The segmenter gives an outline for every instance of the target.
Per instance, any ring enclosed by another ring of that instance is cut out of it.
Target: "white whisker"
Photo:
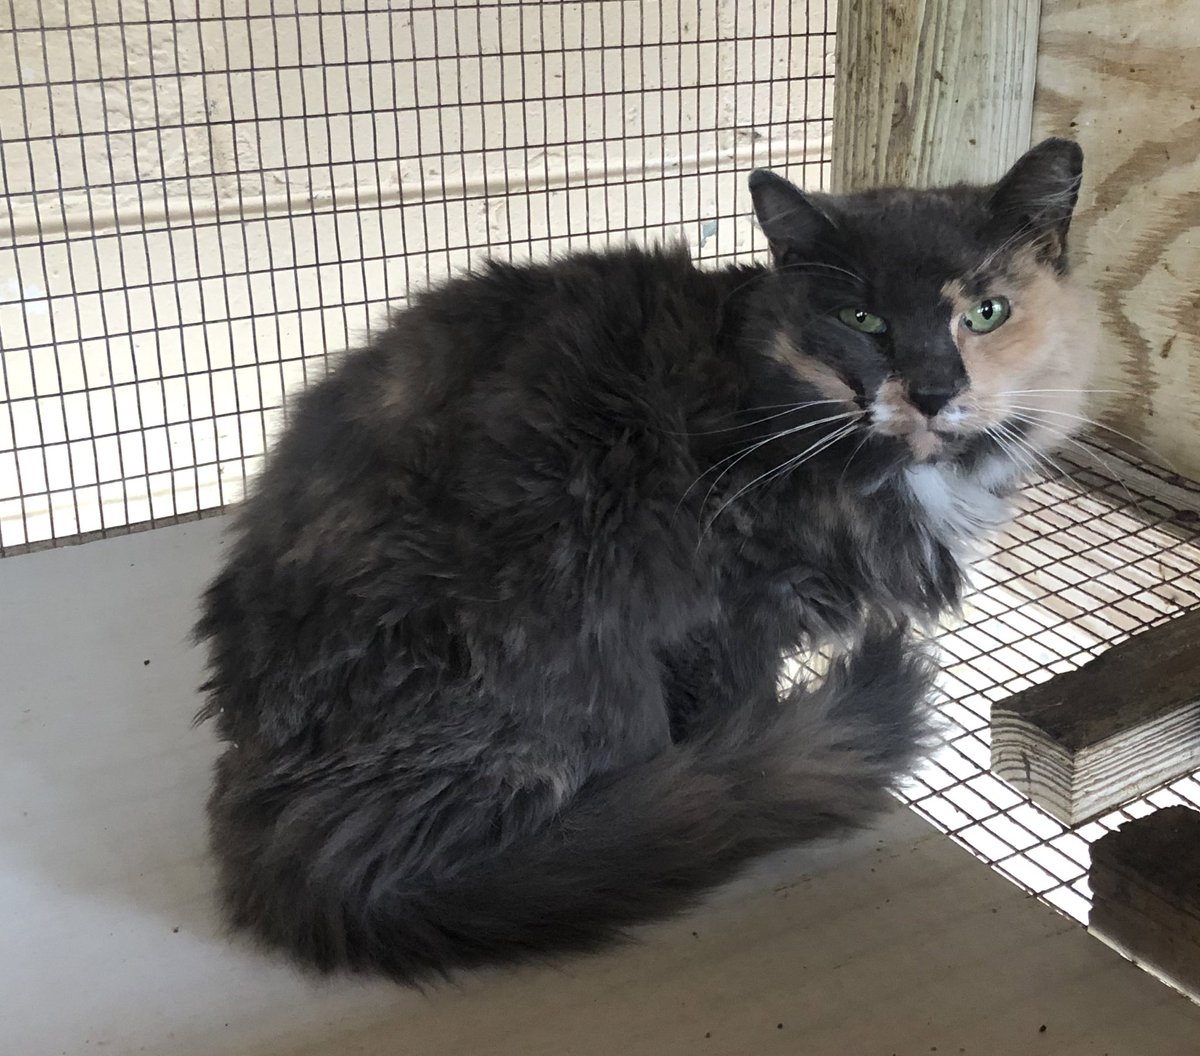
[[[795,456],[776,469],[773,476],[779,476],[798,467],[838,441],[854,432],[860,424],[856,421],[846,424],[833,434],[829,435],[821,442],[800,455]]]
[[[742,487],[719,506],[705,526],[701,538],[710,530],[717,517],[738,498],[759,483],[778,476],[797,468],[858,428],[858,421],[853,421],[837,428],[833,433],[821,438],[802,452],[788,459],[782,464],[761,474]]]
[[[799,272],[822,269],[844,274],[860,286],[864,285],[864,280],[853,272],[839,266],[812,261],[761,269],[741,283],[740,283],[726,295],[722,302],[727,302],[749,285],[768,277],[784,271]]]
[[[836,272],[845,275],[860,284],[864,283],[862,277],[856,273],[843,267],[822,262],[812,261],[805,261],[792,264],[777,266],[774,270],[778,272],[786,271],[805,270],[812,268],[819,268]]]
[[[724,475],[730,471],[742,460],[768,443],[820,425],[841,421],[847,418],[861,416],[864,412],[857,410],[830,416],[783,430],[753,444],[739,453],[729,465],[725,467],[712,483],[705,497],[702,507],[707,504],[714,490]]]
[[[999,422],[985,428],[985,433],[989,436],[998,444],[1020,471],[1036,475],[1036,467],[1031,465],[1019,448],[1013,442],[1010,433],[1006,432],[1002,435],[999,431]]]
[[[871,438],[871,431],[868,429],[864,429],[864,435],[847,460],[839,477],[839,483],[844,482],[849,466],[857,455]]]
[[[1171,470],[1176,470],[1170,460],[1160,452],[1141,441],[1121,431],[1089,417],[1049,408],[1033,407],[1023,405],[1011,404],[1014,410],[1030,412],[1037,414],[1051,414],[1066,418],[1104,430],[1137,445],[1158,459],[1162,465]]]
[[[824,399],[795,404],[783,405],[785,409],[758,419],[709,430],[691,431],[668,431],[668,435],[691,436],[711,435],[717,433],[735,431],[778,418],[797,411],[821,405],[838,404],[845,404],[850,401],[838,399]],[[765,407],[749,409],[754,410],[768,409]]]
[[[1046,452],[1041,451],[1036,448],[1016,430],[1003,423],[996,423],[996,428],[1004,433],[1020,449],[1028,453],[1037,465],[1043,468],[1043,473],[1051,469],[1059,475],[1072,479],[1070,474]]]
[[[1016,395],[1059,393],[1084,394],[1120,394],[1125,390],[1078,388],[1044,388],[1042,389],[1012,390],[1003,391],[997,394],[1002,397]]]
[[[1052,424],[1025,414],[1013,413],[1010,417],[1044,429],[1061,441],[1068,443],[1079,450],[1082,454],[1100,466],[1106,475],[1119,484],[1133,506],[1137,506],[1138,502],[1134,497],[1124,482],[1110,464],[1091,448],[1081,442],[1069,433],[1057,428]]]
[[[712,483],[701,505],[701,510],[707,504],[720,479],[739,462],[767,443],[820,425],[843,420],[849,417],[861,415],[865,412],[856,410],[811,421],[772,434],[719,460],[703,471],[699,475],[688,487],[678,501],[675,508],[676,514],[694,487],[702,481],[703,477],[724,466]]]

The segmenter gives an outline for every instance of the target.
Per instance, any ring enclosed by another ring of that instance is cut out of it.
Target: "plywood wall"
[[[1081,141],[1087,156],[1085,181],[1073,237],[1079,268],[1096,288],[1105,334],[1098,388],[1118,390],[1096,397],[1104,422],[1155,449],[1155,460],[1196,479],[1200,474],[1200,0],[1043,0],[1034,113],[1034,139],[1050,134],[1069,135]]]

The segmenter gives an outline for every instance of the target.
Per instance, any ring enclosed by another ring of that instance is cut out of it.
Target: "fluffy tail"
[[[678,912],[760,854],[865,823],[886,804],[886,789],[911,761],[922,740],[921,706],[930,682],[930,666],[900,631],[869,632],[851,655],[837,663],[820,688],[789,690],[766,715],[747,708],[696,739],[676,744],[652,760],[585,786],[550,823],[525,836],[494,857],[437,882],[423,882],[389,866],[388,822],[395,810],[382,775],[373,787],[356,786],[337,823],[290,805],[290,854],[275,855],[220,807],[220,786],[212,804],[217,849],[222,860],[225,895],[233,920],[317,968],[381,972],[409,984],[471,966],[527,960],[594,948],[619,937],[625,927]],[[315,882],[306,864],[337,858],[341,883]]]

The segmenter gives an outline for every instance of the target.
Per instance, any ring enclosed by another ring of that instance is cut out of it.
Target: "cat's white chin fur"
[[[909,466],[904,472],[905,483],[914,502],[921,511],[930,534],[959,558],[966,559],[972,556],[989,535],[999,529],[1010,519],[1011,505],[1004,496],[1014,483],[1018,473],[1007,459],[994,457],[985,460],[969,473],[950,463],[926,463]]]

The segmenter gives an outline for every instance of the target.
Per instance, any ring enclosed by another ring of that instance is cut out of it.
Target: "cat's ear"
[[[836,230],[832,222],[811,198],[790,182],[768,170],[756,169],[749,176],[749,187],[759,225],[766,236],[777,264],[782,265],[816,257],[820,247],[835,239]]]
[[[1077,200],[1082,176],[1083,152],[1076,142],[1060,138],[1049,138],[1031,149],[1019,159],[993,189],[988,200],[988,209],[997,235],[1014,244],[1036,245],[1051,263],[1057,264],[1065,255],[1067,233]]]

